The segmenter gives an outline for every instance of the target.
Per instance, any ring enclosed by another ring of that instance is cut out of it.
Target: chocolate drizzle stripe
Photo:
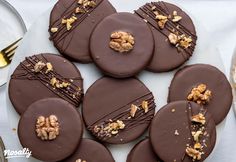
[[[141,99],[142,98],[143,98],[149,95],[152,95],[152,92],[147,92],[149,93],[142,95],[144,96],[141,96],[126,104],[121,106],[121,107],[114,108],[116,109],[112,112],[110,112],[110,113],[105,115],[98,118],[99,119],[94,122],[91,122],[93,123],[89,125],[93,126],[96,125],[98,123],[106,117],[110,115],[111,114],[113,114],[118,111],[122,109],[123,108],[124,108],[129,105],[130,105],[136,101]]]
[[[74,31],[79,25],[81,23],[89,16],[91,12],[97,8],[103,1],[104,0],[99,0],[101,1],[94,1],[96,2],[96,6],[92,8],[90,8],[84,13],[76,14],[74,15],[78,18],[77,19],[72,25],[72,28],[68,31],[66,28],[65,24],[62,24],[61,22],[61,18],[57,19],[51,26],[50,24],[50,31],[51,27],[58,27],[58,31],[54,33],[52,33],[49,31],[51,34],[50,40],[52,40],[53,39],[55,44],[59,44],[63,39],[63,45],[64,47],[65,40],[64,38],[68,36],[70,32]],[[65,19],[69,18],[74,14],[76,7],[78,7],[80,6],[75,6],[75,8],[71,9],[73,10],[69,10],[72,6],[73,8],[75,3],[77,4],[77,1],[76,1],[72,3],[66,10],[61,17],[65,18]],[[68,49],[69,44],[70,43],[68,43],[64,49],[62,51],[66,50],[67,47]],[[71,38],[69,42],[72,40],[72,38]]]
[[[25,72],[26,70],[26,72],[19,75],[12,75],[11,78],[14,79],[22,79],[37,80],[39,81],[46,87],[55,94],[60,97],[67,101],[76,106],[78,106],[80,102],[83,95],[82,88],[80,91],[76,85],[69,81],[71,79],[81,80],[82,81],[83,79],[78,77],[76,78],[64,78],[60,75],[54,70],[48,73],[49,74],[41,73],[36,74],[31,70],[33,69],[35,64],[39,61],[43,61],[36,56],[31,56],[33,57],[27,57],[26,59],[27,65],[26,65],[22,62],[21,61],[20,65]],[[61,88],[54,88],[51,86],[50,85],[50,80],[52,77],[56,77],[60,82],[65,81],[70,83],[69,89]],[[42,55],[40,56],[47,62],[46,58]],[[73,97],[73,94],[76,94],[76,97]]]

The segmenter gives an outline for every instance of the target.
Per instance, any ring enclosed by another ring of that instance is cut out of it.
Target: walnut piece
[[[173,11],[173,17],[172,21],[174,22],[178,22],[183,18],[177,14],[177,11]]]
[[[194,140],[196,142],[200,141],[199,140],[200,135],[202,135],[204,133],[200,130],[196,131],[195,133],[195,131],[191,132]]]
[[[138,107],[136,105],[132,104],[131,107],[130,113],[131,117],[135,117],[136,112],[138,109]]]
[[[149,109],[148,104],[148,102],[146,101],[142,101],[142,107],[145,113],[147,113]]]
[[[47,62],[46,65],[47,69],[45,73],[47,74],[48,72],[53,71],[53,67],[51,63],[49,62]]]
[[[155,17],[157,21],[158,25],[161,29],[164,29],[165,25],[168,20],[168,17],[160,14],[156,11],[154,11],[154,13],[156,16]]]
[[[207,122],[206,121],[205,116],[201,113],[198,114],[193,116],[192,115],[191,121],[194,122],[199,123],[203,125]]]
[[[177,35],[173,33],[170,33],[168,37],[169,40],[171,44],[177,45],[176,44],[178,43],[179,39]]]
[[[53,33],[54,33],[58,31],[58,28],[57,27],[53,27],[49,30]]]
[[[62,24],[65,24],[68,31],[72,28],[72,24],[77,20],[77,17],[73,15],[73,16],[67,19],[62,18],[64,19],[62,19]]]
[[[111,48],[116,51],[123,53],[123,52],[127,52],[133,49],[135,43],[134,38],[130,33],[122,31],[115,31],[117,32],[113,32],[110,37],[110,42],[109,44],[110,48]]]
[[[43,69],[46,65],[44,62],[41,61],[37,62],[34,66],[34,72],[38,73],[39,72]]]
[[[76,14],[84,13],[87,12],[83,9],[79,7],[77,7],[75,11]]]
[[[202,153],[199,151],[193,148],[189,147],[187,147],[186,150],[187,155],[189,156],[194,160],[200,160],[201,158]]]
[[[50,115],[49,117],[39,116],[36,122],[36,132],[38,137],[42,139],[40,140],[52,140],[56,139],[56,138],[59,134],[59,123],[57,117],[54,115]]]
[[[187,98],[189,101],[193,101],[199,104],[205,104],[209,102],[212,94],[210,90],[208,90],[206,85],[204,84],[199,84],[198,86],[192,89],[190,93],[187,97]]]

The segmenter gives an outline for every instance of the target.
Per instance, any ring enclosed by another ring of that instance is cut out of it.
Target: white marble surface
[[[206,28],[210,34],[212,38],[212,43],[220,50],[222,59],[226,70],[226,75],[229,76],[230,62],[234,49],[236,45],[236,1],[224,0],[225,1],[215,0],[197,0],[193,1],[187,0],[175,0],[175,2],[182,6],[192,15],[198,19]],[[231,110],[227,117],[226,126],[222,137],[219,145],[214,153],[210,158],[211,162],[236,162],[236,122],[234,114],[232,110]],[[28,28],[35,21],[38,16],[53,5],[57,0],[8,0],[19,12],[22,16]],[[7,128],[5,106],[5,97],[6,87],[2,87],[0,90],[0,132],[3,136],[7,136],[6,134]],[[115,4],[120,2],[116,0]],[[128,5],[128,0],[126,4],[123,5]]]

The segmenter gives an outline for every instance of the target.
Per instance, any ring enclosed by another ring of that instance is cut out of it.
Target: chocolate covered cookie
[[[229,111],[232,103],[232,92],[231,87],[225,75],[219,70],[215,67],[210,65],[204,64],[196,64],[194,65],[187,66],[177,72],[174,77],[171,83],[169,90],[168,102],[180,100],[186,100],[193,101],[197,103],[203,107],[212,114],[212,115],[217,125],[225,118]]]
[[[32,153],[33,157],[43,161],[59,161],[64,159],[71,155],[75,150],[79,144],[82,136],[83,128],[81,118],[79,114],[76,110],[74,106],[69,103],[68,102],[58,98],[50,98],[48,99],[43,99],[33,103],[29,107],[26,111],[21,117],[18,127],[18,133],[19,139],[21,143],[24,148],[28,148]]]
[[[101,141],[114,144],[126,143],[131,141],[137,138],[144,133],[152,119],[154,115],[155,111],[155,107],[154,98],[152,94],[148,88],[140,81],[134,78],[122,79],[123,80],[106,77],[103,77],[95,82],[87,91],[84,98],[82,111],[84,120],[87,128],[95,137]]]
[[[83,63],[87,63],[92,61],[91,56],[90,58],[89,43],[90,35],[97,24],[105,17],[116,12],[114,8],[109,2],[108,0],[59,0],[52,9],[50,17],[50,23],[49,30],[51,37],[49,38],[53,41],[54,45],[60,52],[62,54],[69,57],[74,60]]]
[[[82,139],[76,151],[68,158],[62,161],[65,162],[115,162],[115,161],[112,156],[112,155],[108,149],[106,147],[99,143],[95,141],[88,139]]]
[[[117,13],[109,16],[102,20],[95,29],[92,34],[90,41],[90,45],[91,55],[95,63],[104,73],[113,77],[119,78],[123,78],[133,76],[138,73],[146,67],[152,58],[154,45],[153,37],[151,31],[144,21],[137,16],[130,13]]]
[[[182,9],[175,5],[165,2],[160,1],[158,2],[148,3],[136,10],[135,14],[142,18],[148,25],[151,29],[154,37],[155,46],[153,58],[147,68],[149,70],[155,72],[163,72],[172,70],[180,66],[188,60],[192,55],[194,51],[196,43],[197,38],[195,28],[193,23],[191,19]]]
[[[48,98],[53,97],[61,98],[69,102],[75,106],[78,107],[81,101],[83,94],[83,80],[79,71],[73,64],[64,58],[60,56],[52,54],[40,54],[28,57],[24,61],[19,64],[11,76],[9,87],[9,96],[12,103],[16,111],[20,114],[24,113],[28,106],[34,102],[40,99]]]
[[[147,139],[149,138],[145,139],[136,144],[133,149],[132,149],[128,155],[126,162],[162,162],[162,159],[161,161],[159,157],[157,157],[157,156],[154,152],[149,139]]]
[[[150,129],[150,138],[152,146],[154,151],[163,161],[170,162],[191,162],[196,161],[201,162],[205,160],[209,155],[212,151],[215,145],[216,139],[216,132],[215,123],[210,113],[201,108],[202,107],[193,102],[183,101],[176,101],[168,104],[159,110],[155,116],[151,124]]]

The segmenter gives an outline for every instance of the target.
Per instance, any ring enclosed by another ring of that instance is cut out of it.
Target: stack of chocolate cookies
[[[229,111],[232,101],[232,94],[230,85],[224,74],[215,67],[205,64],[196,64],[183,67],[176,72],[169,88],[168,104],[163,107],[155,114],[156,105],[153,93],[138,79],[137,74],[146,69],[154,73],[167,72],[179,68],[193,55],[197,40],[195,28],[191,19],[181,8],[166,2],[150,2],[131,13],[125,12],[117,13],[108,0],[59,0],[51,11],[49,26],[50,39],[58,50],[63,56],[45,53],[32,55],[19,64],[12,75],[9,85],[9,93],[10,99],[15,109],[21,116],[18,127],[18,133],[20,141],[23,147],[29,148],[32,152],[33,157],[43,161],[92,162],[115,162],[105,144],[124,144],[139,138],[149,129],[149,136],[142,140],[132,149],[127,158],[127,162],[188,162],[205,160],[213,150],[216,140],[216,125],[222,122]],[[93,83],[84,94],[83,84],[84,80],[79,70],[71,61],[82,63],[93,63],[100,69],[104,76]],[[85,127],[94,138],[94,140],[81,138]],[[82,102],[81,116],[78,108]]]

